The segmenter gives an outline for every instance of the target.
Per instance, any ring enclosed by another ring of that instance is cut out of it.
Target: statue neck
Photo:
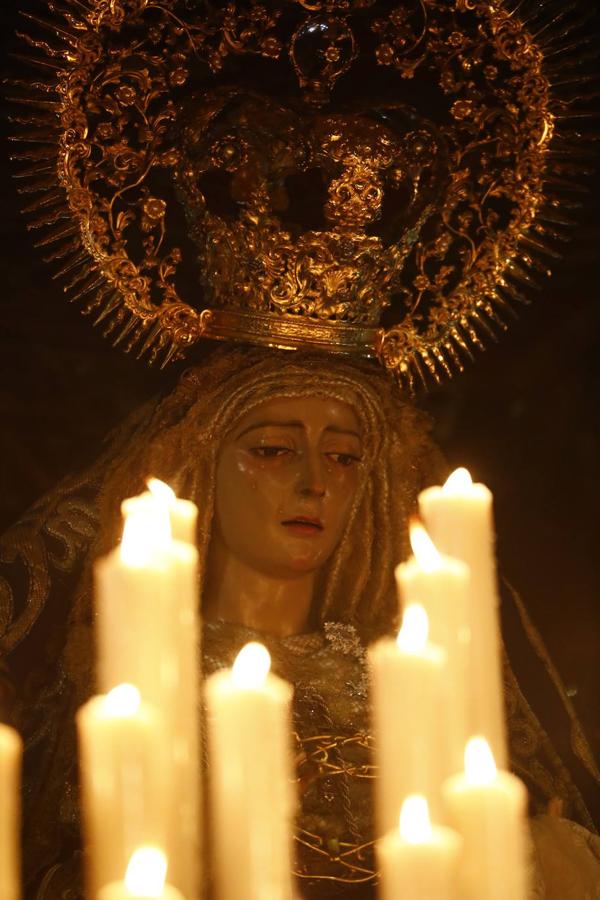
[[[309,625],[315,582],[315,572],[303,574],[295,578],[279,578],[256,571],[234,556],[218,541],[213,541],[209,554],[203,600],[203,615],[206,621],[224,621],[237,624],[278,637],[285,637],[306,631]]]

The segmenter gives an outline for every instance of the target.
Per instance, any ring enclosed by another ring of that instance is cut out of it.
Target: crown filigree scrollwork
[[[579,136],[563,137],[556,130],[573,108],[551,81],[556,49],[576,39],[578,25],[562,12],[543,20],[540,4],[511,6],[498,0],[414,0],[394,6],[374,0],[187,4],[184,0],[51,0],[51,21],[32,20],[31,64],[44,75],[14,84],[23,149],[17,153],[22,190],[31,194],[31,225],[69,291],[126,348],[165,362],[182,356],[203,337],[254,341],[281,347],[316,346],[333,351],[376,356],[406,384],[450,374],[491,333],[504,327],[504,310],[524,299],[568,222],[553,191],[572,188],[569,155]]]

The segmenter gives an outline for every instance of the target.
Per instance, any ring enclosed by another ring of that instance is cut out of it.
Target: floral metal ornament
[[[365,0],[212,3],[175,0],[48,0],[48,17],[30,17],[28,64],[44,74],[12,83],[21,149],[16,155],[22,191],[34,197],[25,209],[67,292],[126,349],[162,363],[184,357],[204,338],[252,342],[283,348],[310,347],[379,359],[407,388],[449,375],[501,328],[514,302],[523,302],[570,223],[568,192],[577,189],[574,157],[582,136],[570,123],[587,114],[586,99],[572,93],[586,59],[568,53],[586,34],[573,6],[493,0],[416,0],[395,4]]]

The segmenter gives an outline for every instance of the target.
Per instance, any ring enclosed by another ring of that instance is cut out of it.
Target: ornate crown
[[[17,83],[17,102],[31,111],[13,117],[30,129],[18,137],[30,143],[18,154],[25,191],[37,195],[27,210],[66,283],[65,290],[126,347],[164,363],[180,357],[202,338],[247,341],[285,348],[312,347],[378,358],[406,383],[450,373],[485,335],[504,326],[504,312],[529,284],[569,220],[555,191],[572,188],[570,154],[580,135],[555,133],[573,107],[561,87],[551,89],[558,72],[577,72],[578,63],[560,55],[581,25],[567,10],[544,19],[543,4],[514,5],[497,0],[414,0],[400,4],[363,0],[211,3],[182,0],[48,0],[52,21],[29,18],[53,37],[25,36],[46,79]]]

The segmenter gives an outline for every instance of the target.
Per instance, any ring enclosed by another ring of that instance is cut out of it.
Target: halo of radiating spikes
[[[484,350],[483,338],[498,341],[497,331],[507,330],[506,317],[518,318],[518,307],[531,304],[530,291],[539,291],[544,280],[552,275],[547,260],[560,260],[572,228],[578,224],[577,215],[587,191],[584,180],[597,170],[599,131],[598,101],[600,97],[600,40],[597,11],[579,2],[521,0],[506,5],[514,15],[519,14],[544,54],[544,71],[552,85],[554,131],[548,153],[549,164],[544,177],[545,199],[529,229],[521,236],[518,257],[510,261],[496,284],[474,310],[471,318],[448,324],[447,333],[434,348],[425,348],[408,362],[405,377],[411,392],[419,384],[426,389],[433,382],[439,384],[452,368],[463,372],[463,358],[473,361],[473,349]],[[596,130],[582,128],[581,123],[592,124]]]
[[[470,306],[449,303],[437,332],[420,336],[403,321],[386,332],[379,347],[380,359],[390,367],[402,385],[412,391],[450,376],[474,358],[472,354],[507,328],[507,321],[549,275],[548,260],[559,259],[586,193],[582,178],[593,170],[599,132],[593,130],[600,87],[598,72],[599,44],[594,11],[576,0],[522,0],[504,4],[504,8],[521,19],[543,57],[543,73],[552,86],[549,125],[553,131],[546,150],[547,165],[543,174],[544,199],[520,237],[517,251],[492,273]],[[22,13],[30,30],[20,33],[25,52],[15,55],[23,72],[30,70],[36,74],[8,80],[11,118],[19,148],[13,155],[19,192],[24,198],[23,212],[46,262],[55,266],[53,277],[62,282],[67,297],[89,315],[113,344],[163,366],[182,356],[195,339],[164,327],[159,316],[149,307],[142,316],[104,273],[91,239],[84,234],[67,195],[60,153],[64,130],[65,101],[62,86],[95,13],[94,4],[75,0],[48,0],[48,17]]]
[[[8,122],[18,127],[9,139],[23,146],[10,157],[17,165],[14,176],[18,183],[17,191],[27,200],[21,209],[28,220],[27,229],[36,233],[34,246],[45,251],[42,260],[54,268],[52,278],[60,281],[69,301],[79,304],[83,315],[95,315],[94,324],[100,326],[105,337],[112,337],[113,347],[122,344],[128,353],[139,343],[138,358],[147,355],[150,363],[160,362],[163,367],[175,357],[177,349],[153,322],[140,320],[127,308],[119,294],[99,271],[83,241],[80,227],[69,205],[65,188],[60,184],[59,151],[62,132],[61,115],[64,105],[59,89],[59,76],[67,74],[78,44],[78,32],[86,28],[86,18],[92,13],[92,5],[75,0],[49,1],[48,10],[54,17],[52,21],[24,10],[21,14],[28,24],[47,36],[42,40],[23,30],[16,33],[27,48],[27,53],[11,53],[24,70],[31,67],[40,74],[30,80],[25,77],[6,79],[10,91],[7,98],[12,107]]]

